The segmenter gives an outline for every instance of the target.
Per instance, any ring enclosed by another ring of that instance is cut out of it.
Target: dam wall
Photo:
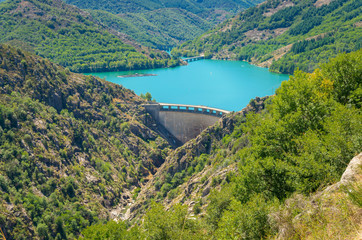
[[[204,106],[184,105],[173,104],[159,103],[145,104],[144,106],[147,112],[152,116],[156,123],[161,125],[171,134],[183,144],[199,135],[203,130],[210,126],[214,124],[225,114],[230,113],[227,111],[213,108],[209,108]]]

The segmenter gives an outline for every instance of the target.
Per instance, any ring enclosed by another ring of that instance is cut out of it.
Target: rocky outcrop
[[[323,235],[325,240],[327,235],[332,237],[327,239],[352,239],[361,240],[362,208],[351,201],[350,193],[355,196],[359,194],[357,186],[361,186],[362,174],[362,152],[353,158],[348,165],[339,182],[328,187],[324,190],[307,197],[301,194],[295,194],[286,200],[283,206],[278,211],[274,212],[269,215],[270,221],[274,223],[278,233],[274,239],[311,239],[315,236]]]
[[[362,180],[362,152],[356,156],[351,160],[341,178],[339,182],[328,187],[322,192],[319,194],[316,195],[318,196],[328,193],[333,192],[340,189],[343,186],[347,186],[356,182],[361,182]]]
[[[340,184],[344,185],[345,184],[353,182],[361,181],[362,179],[362,151],[361,153],[354,157],[349,164],[346,170],[343,174],[340,181]]]

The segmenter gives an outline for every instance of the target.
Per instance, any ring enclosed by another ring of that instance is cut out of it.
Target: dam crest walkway
[[[230,111],[214,108],[209,107],[200,105],[192,105],[180,104],[160,103],[151,103],[146,105],[158,105],[159,107],[159,111],[174,111],[183,112],[198,113],[202,114],[218,116],[220,117],[226,114],[230,113]]]

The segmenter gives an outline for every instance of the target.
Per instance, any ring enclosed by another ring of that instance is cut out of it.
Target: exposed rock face
[[[297,236],[301,239],[310,239],[299,235],[299,230],[308,223],[316,223],[318,219],[318,224],[324,224],[319,232],[313,234],[309,233],[312,236],[318,236],[318,233],[322,233],[328,232],[329,236],[333,236],[333,231],[338,233],[337,238],[333,237],[330,239],[351,239],[360,240],[362,236],[361,228],[362,218],[362,208],[350,202],[349,193],[355,192],[354,186],[361,186],[362,181],[362,151],[352,159],[348,165],[339,182],[328,187],[324,190],[307,197],[301,194],[297,194],[286,200],[283,209],[270,214],[270,219],[275,222],[278,229],[278,234],[276,239],[293,239]],[[341,236],[338,226],[343,226],[343,236]],[[298,208],[301,212],[295,216],[293,214]],[[324,219],[319,219],[322,215]],[[349,230],[345,231],[349,226]],[[346,186],[347,188],[341,187]]]
[[[343,174],[340,181],[340,184],[344,184],[357,181],[361,181],[362,179],[362,151],[361,153],[354,157],[349,164],[346,170]]]
[[[328,187],[323,191],[315,196],[319,197],[323,194],[331,193],[339,189],[343,186],[347,186],[348,184],[352,184],[356,182],[361,182],[362,180],[362,152],[356,156],[351,160],[341,178],[339,182]]]

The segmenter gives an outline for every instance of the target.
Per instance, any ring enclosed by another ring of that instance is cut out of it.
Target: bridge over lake
[[[169,134],[176,139],[179,143],[175,145],[180,145],[194,138],[198,135],[205,129],[210,126],[214,124],[224,115],[231,112],[225,110],[203,106],[193,105],[176,104],[162,103],[150,103],[144,105],[146,112],[150,114],[157,125],[161,128],[168,131]]]
[[[200,56],[199,56],[187,58],[181,59],[186,62],[191,62],[201,60],[206,58],[202,55]]]

